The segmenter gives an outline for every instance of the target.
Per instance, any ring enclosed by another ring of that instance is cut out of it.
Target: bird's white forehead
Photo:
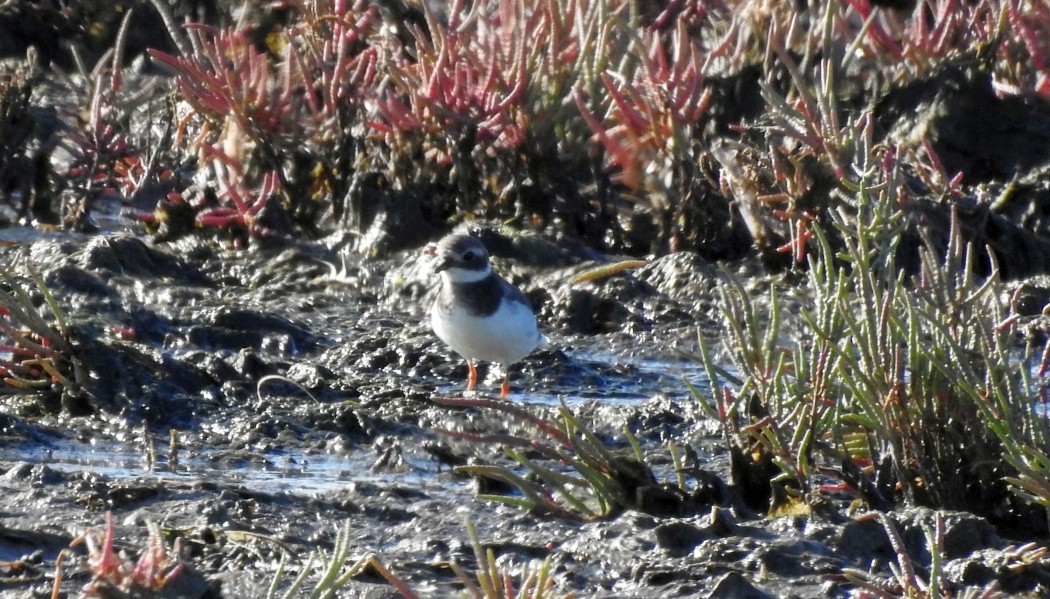
[[[491,267],[486,263],[482,269],[465,269],[457,267],[450,267],[440,273],[443,278],[448,281],[454,283],[471,283],[480,281],[486,278],[491,273]]]

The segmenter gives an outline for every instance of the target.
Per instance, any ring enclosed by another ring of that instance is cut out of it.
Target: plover
[[[437,336],[468,362],[469,371],[467,392],[473,391],[477,380],[476,362],[481,361],[499,363],[504,374],[500,397],[505,399],[509,392],[509,368],[538,347],[547,347],[548,339],[538,329],[534,312],[524,294],[497,274],[491,267],[488,252],[480,240],[467,235],[453,234],[427,249],[438,260],[435,269],[440,275],[441,286],[431,311],[431,325]]]

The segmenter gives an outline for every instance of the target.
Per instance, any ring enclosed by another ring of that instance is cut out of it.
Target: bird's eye
[[[469,262],[473,261],[476,257],[475,253],[472,251],[468,251],[464,253],[463,258],[464,260]]]

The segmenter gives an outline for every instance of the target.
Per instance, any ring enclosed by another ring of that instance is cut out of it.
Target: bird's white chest
[[[508,366],[522,359],[538,346],[540,336],[534,315],[528,307],[519,302],[503,301],[497,311],[488,316],[477,316],[460,307],[455,306],[445,314],[434,308],[431,313],[432,326],[437,336],[459,354],[469,360],[495,362]]]

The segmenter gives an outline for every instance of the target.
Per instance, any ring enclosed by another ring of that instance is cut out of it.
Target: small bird
[[[435,270],[440,274],[441,286],[431,311],[431,325],[437,336],[468,361],[469,371],[467,392],[473,391],[477,380],[476,362],[481,361],[499,363],[504,373],[500,396],[505,399],[509,392],[509,368],[538,347],[548,347],[549,340],[539,331],[533,310],[522,292],[501,277],[491,268],[488,251],[479,239],[467,235],[453,234],[444,238],[427,251],[437,259]]]

